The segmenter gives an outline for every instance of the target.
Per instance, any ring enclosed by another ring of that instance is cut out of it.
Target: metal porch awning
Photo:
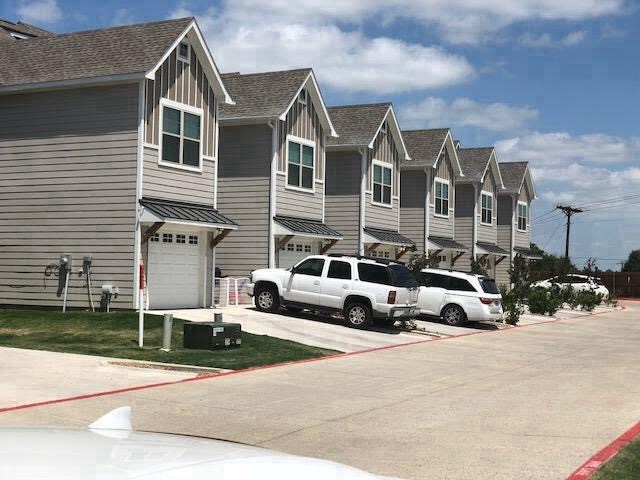
[[[515,253],[520,255],[530,260],[540,260],[543,258],[540,254],[535,252],[532,250],[526,248],[520,247],[514,247],[514,249]]]
[[[296,217],[284,216],[275,216],[274,220],[276,224],[274,231],[275,235],[288,236],[298,236],[323,239],[339,241],[344,237],[339,233],[320,221]]]
[[[452,251],[465,252],[469,250],[466,246],[452,239],[440,237],[431,237],[431,235],[428,239],[429,243],[429,249],[445,250]]]
[[[509,256],[509,252],[494,244],[482,242],[477,242],[476,245],[478,249],[478,253],[483,254],[501,256],[505,257]]]
[[[364,227],[364,242],[367,243],[391,245],[403,247],[415,247],[415,242],[396,231],[376,228],[368,227]]]

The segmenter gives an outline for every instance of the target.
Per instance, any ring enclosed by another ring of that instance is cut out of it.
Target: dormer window
[[[189,64],[190,60],[190,47],[189,43],[185,42],[181,42],[178,47],[178,55],[177,53],[178,60],[183,62],[184,63]]]
[[[298,100],[300,104],[305,105],[307,104],[307,91],[304,89],[303,89],[299,92],[298,96]]]
[[[380,128],[380,132],[382,135],[386,135],[387,133],[387,121],[383,122]]]

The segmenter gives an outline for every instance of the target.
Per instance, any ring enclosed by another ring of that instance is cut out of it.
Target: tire
[[[287,311],[294,314],[298,314],[302,312],[303,310],[302,308],[290,306],[287,306],[285,307]]]
[[[467,322],[466,316],[464,310],[460,306],[451,304],[444,307],[442,311],[442,318],[446,324],[453,326],[464,326]]]
[[[360,302],[352,302],[345,307],[343,312],[345,320],[348,326],[353,328],[360,329],[366,328],[371,324],[372,318],[370,307],[364,303]]]
[[[279,297],[277,291],[274,287],[268,286],[260,286],[256,289],[255,298],[255,305],[258,311],[273,313],[277,312],[280,306],[279,301]]]

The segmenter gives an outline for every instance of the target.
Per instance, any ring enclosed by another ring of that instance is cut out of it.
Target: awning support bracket
[[[280,239],[277,246],[277,250],[279,250],[283,248],[294,236],[295,235],[287,235]]]
[[[377,248],[382,244],[379,243],[374,243],[367,247],[365,253],[367,253],[367,254],[371,252]]]
[[[458,254],[452,257],[451,263],[452,267],[458,259],[465,253],[464,251],[460,251]]]
[[[413,246],[404,246],[406,247],[402,247],[397,254],[395,259],[398,260],[403,256],[410,251],[415,251],[415,247]]]
[[[145,232],[143,235],[141,244],[145,244],[165,223],[166,222],[156,222],[150,226]]]
[[[503,261],[506,257],[507,256],[502,256],[500,257],[495,259],[494,265],[497,265]]]
[[[231,229],[226,229],[224,230],[223,230],[217,235],[212,239],[210,246],[211,248],[215,248],[225,237],[229,235],[232,231]]]
[[[332,239],[329,243],[323,246],[320,250],[320,254],[324,254],[335,245],[338,241],[337,239]]]

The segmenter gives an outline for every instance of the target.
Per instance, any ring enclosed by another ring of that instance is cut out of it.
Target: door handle
[[[312,283],[315,285],[320,285],[320,281],[318,280],[317,280]]]

